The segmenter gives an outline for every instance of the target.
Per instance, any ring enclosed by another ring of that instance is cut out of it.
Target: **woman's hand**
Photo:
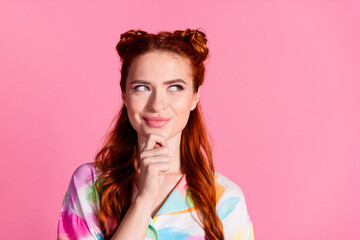
[[[164,137],[160,135],[156,134],[149,134],[147,141],[143,150],[139,155],[140,161],[140,179],[138,196],[139,196],[150,201],[154,201],[158,195],[161,187],[170,168],[170,161],[168,148]]]
[[[139,191],[137,197],[128,210],[125,215],[113,236],[111,240],[126,239],[144,239],[146,235],[148,225],[154,206],[155,200],[160,191],[160,188],[164,181],[166,174],[169,170],[169,161],[168,148],[164,138],[160,135],[154,134],[150,134],[144,148],[139,155],[139,166],[134,166],[140,176],[139,183]]]

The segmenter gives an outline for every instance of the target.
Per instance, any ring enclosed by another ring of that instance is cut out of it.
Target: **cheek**
[[[185,114],[184,115],[184,116],[188,114],[191,110],[191,100],[187,99],[186,100],[182,99],[181,99],[177,101],[174,101],[173,105],[172,103],[173,108],[180,114],[181,113]]]
[[[146,102],[144,99],[137,98],[133,98],[129,97],[131,98],[127,99],[127,107],[129,111],[130,112],[137,113],[141,111],[142,111],[143,108]]]
[[[177,121],[176,121],[174,125],[174,129],[180,130],[184,129],[188,121],[190,112],[191,110],[191,102],[182,100],[183,101],[178,101],[174,107]]]
[[[130,98],[131,99],[127,99],[127,113],[130,123],[136,132],[137,132],[141,131],[140,124],[141,121],[139,115],[142,110],[141,105],[139,101],[136,101]]]

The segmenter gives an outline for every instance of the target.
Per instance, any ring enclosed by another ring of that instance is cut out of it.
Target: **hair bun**
[[[197,29],[193,30],[191,29],[187,29],[184,31],[179,30],[174,32],[174,35],[180,38],[185,42],[191,44],[194,50],[198,55],[199,56],[199,60],[204,61],[207,57],[209,51],[207,45],[206,47],[207,39],[205,33]]]
[[[123,58],[125,55],[129,46],[136,41],[139,37],[143,37],[144,35],[148,35],[148,33],[144,31],[140,30],[134,31],[136,30],[129,30],[120,35],[120,40],[116,46],[116,49],[120,57]]]
[[[147,34],[147,32],[140,30],[134,31],[136,30],[128,30],[128,31],[122,34],[121,35],[120,41],[125,42],[129,40],[137,37],[142,36]]]

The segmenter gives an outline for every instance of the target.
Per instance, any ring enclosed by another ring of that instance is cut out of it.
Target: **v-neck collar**
[[[187,186],[186,177],[184,173],[183,175],[172,190],[162,205],[159,209],[155,214],[153,218],[151,216],[149,220],[149,225],[152,226],[155,230],[154,224],[161,215],[167,214],[183,210],[189,208],[189,206],[185,198],[186,198]],[[133,203],[139,191],[134,181],[133,186],[133,190],[132,201]]]

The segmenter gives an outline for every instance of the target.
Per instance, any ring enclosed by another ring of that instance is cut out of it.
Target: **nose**
[[[147,106],[148,110],[152,112],[160,112],[165,109],[166,109],[167,105],[167,103],[166,96],[159,92],[153,91],[153,92],[149,98]]]

